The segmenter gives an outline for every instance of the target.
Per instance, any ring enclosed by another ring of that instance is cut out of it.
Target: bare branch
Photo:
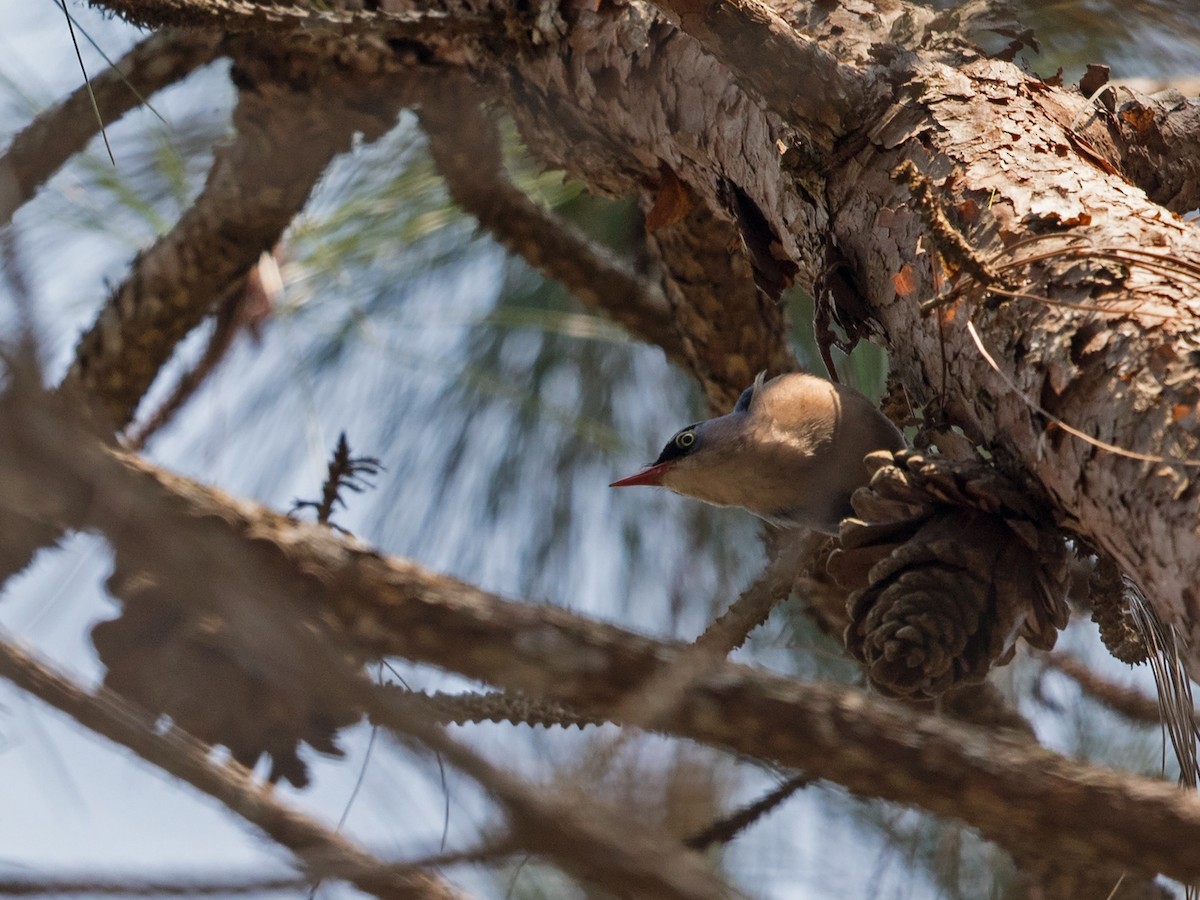
[[[720,900],[730,893],[700,857],[656,830],[636,826],[590,800],[529,785],[452,740],[419,709],[372,685],[355,666],[355,656],[324,610],[313,607],[321,590],[316,572],[298,570],[266,532],[256,538],[229,528],[223,517],[239,505],[224,497],[204,511],[160,483],[152,471],[92,441],[67,419],[55,415],[45,394],[11,392],[0,405],[0,422],[20,427],[21,435],[1,429],[9,439],[0,443],[0,469],[12,469],[0,492],[0,505],[29,502],[33,487],[53,471],[56,485],[45,503],[73,525],[102,531],[114,546],[117,570],[152,572],[156,589],[190,612],[232,623],[225,649],[293,695],[341,697],[346,708],[366,710],[374,720],[404,740],[416,740],[480,783],[505,810],[516,841],[524,848],[547,856],[567,870],[618,892],[632,891],[675,900]],[[255,822],[278,840],[292,833],[253,805],[255,801],[212,781],[210,770],[197,771],[197,758],[166,758],[158,735],[145,733],[152,720],[142,715],[133,728],[123,731],[92,700],[11,649],[0,648],[0,674],[71,713],[84,724],[137,749],[174,774],[191,779],[245,816],[240,804],[250,804]],[[398,895],[402,881],[345,851],[331,874]],[[27,455],[43,439],[59,448],[51,457]],[[290,527],[333,536],[330,529],[289,523]],[[305,842],[318,838],[295,825]],[[114,696],[104,691],[96,697],[106,703]],[[276,516],[274,526],[289,522]]]
[[[790,778],[762,797],[709,826],[702,831],[688,838],[685,842],[687,846],[703,850],[714,844],[722,844],[729,843],[740,833],[781,804],[798,790],[810,784],[814,778],[807,775],[798,775]]]
[[[215,766],[208,759],[209,748],[172,727],[160,730],[154,720],[108,691],[90,694],[5,640],[0,639],[0,676],[72,717],[84,726],[137,753],[142,758],[219,801],[293,853],[314,876],[345,878],[367,893],[383,898],[427,900],[460,896],[435,876],[403,866],[388,866],[359,850],[345,839],[307,817],[283,806],[271,792],[253,781],[247,770],[235,764]]]
[[[188,897],[214,895],[223,896],[301,891],[312,884],[312,880],[299,878],[250,878],[215,881],[198,878],[157,879],[151,880],[134,876],[119,878],[108,876],[66,878],[62,877],[41,878],[31,877],[0,880],[0,896],[122,896],[159,897],[182,896]]]
[[[544,727],[583,727],[611,722],[608,718],[580,714],[564,706],[530,698],[519,694],[500,691],[477,693],[456,693],[411,691],[397,686],[384,686],[383,689],[391,694],[398,709],[404,709],[407,704],[421,710],[430,720],[445,724],[462,724],[485,722],[504,722]]]
[[[1100,676],[1075,658],[1061,653],[1053,653],[1042,657],[1047,669],[1057,671],[1076,682],[1085,694],[1114,711],[1134,722],[1149,725],[1159,725],[1162,721],[1160,704],[1155,698],[1148,696],[1133,688],[1119,685]]]

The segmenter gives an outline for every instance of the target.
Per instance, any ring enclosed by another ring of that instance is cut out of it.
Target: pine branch
[[[0,896],[50,897],[67,896],[167,897],[232,896],[302,891],[313,883],[310,879],[294,878],[265,878],[229,879],[215,881],[198,878],[159,879],[151,880],[134,876],[119,878],[104,876],[67,878],[59,876],[48,878],[31,877],[0,879]]]
[[[612,721],[602,717],[583,715],[561,705],[526,697],[520,694],[500,691],[456,693],[413,691],[393,685],[384,685],[383,690],[389,693],[401,709],[408,705],[421,710],[432,720],[440,723],[461,725],[484,722],[522,724],[537,727],[576,727],[581,729],[590,725],[600,725]]]
[[[243,78],[234,120],[237,135],[231,147],[219,148],[204,190],[173,230],[137,258],[129,278],[115,291],[89,331],[82,337],[64,388],[88,395],[114,428],[123,428],[133,417],[137,404],[179,341],[208,315],[216,304],[275,244],[307,199],[317,179],[334,156],[348,149],[358,131],[370,139],[390,128],[403,102],[402,84],[393,76],[366,79],[316,72],[289,71],[289,81],[265,79],[248,85]],[[362,93],[381,98],[374,109],[363,107]]]
[[[715,844],[728,844],[740,833],[773,810],[799,790],[812,782],[812,777],[807,775],[796,775],[781,784],[760,798],[736,811],[732,814],[713,823],[702,831],[686,839],[684,844],[695,849],[704,850]]]

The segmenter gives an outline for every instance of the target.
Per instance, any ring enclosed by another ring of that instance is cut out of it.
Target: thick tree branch
[[[680,900],[719,900],[729,893],[701,858],[656,830],[638,827],[575,793],[550,791],[528,784],[451,739],[418,708],[371,684],[357,667],[358,656],[331,610],[320,609],[323,591],[313,572],[296,568],[269,531],[282,525],[332,537],[333,533],[317,526],[302,526],[281,517],[256,537],[229,527],[225,517],[239,506],[229,498],[193,484],[200,493],[176,494],[156,479],[154,470],[103,446],[54,411],[49,396],[17,390],[0,402],[0,422],[22,426],[22,436],[10,432],[0,448],[0,469],[13,474],[0,489],[0,507],[29,504],[52,510],[70,526],[100,531],[113,543],[117,572],[150,577],[160,595],[208,623],[227,623],[227,650],[276,688],[285,705],[295,696],[339,698],[345,708],[364,711],[403,740],[419,742],[480,783],[503,808],[518,846],[546,856],[567,870],[612,890]],[[71,713],[90,727],[88,698],[62,696],[62,685],[45,683],[35,666],[6,665],[0,653],[0,674],[15,679],[25,672],[20,685],[57,704],[72,703]],[[43,505],[31,495],[46,476],[56,480]],[[58,448],[51,457],[29,456],[44,439]],[[207,492],[216,504],[203,511],[193,502]],[[371,882],[354,867],[340,877]],[[131,735],[101,732],[127,743]],[[104,716],[97,724],[112,727]]]
[[[73,525],[99,528],[162,574],[206,572],[206,583],[187,589],[235,620],[252,616],[230,634],[257,666],[272,666],[299,653],[305,664],[293,677],[321,679],[313,662],[338,651],[323,633],[333,623],[367,653],[403,656],[602,715],[677,662],[683,649],[551,608],[513,603],[403,561],[387,559],[313,526],[302,525],[96,447],[80,436],[67,438],[43,406],[4,410],[0,466],[8,475],[0,487],[0,503],[67,519]],[[1079,764],[1023,741],[952,724],[896,707],[837,685],[804,684],[741,666],[719,663],[701,675],[660,722],[663,731],[805,770],[863,794],[910,804],[965,821],[1020,855],[1054,856],[1065,864],[1120,863],[1137,872],[1200,880],[1200,862],[1190,850],[1200,838],[1200,799],[1162,783]],[[278,597],[268,606],[250,603],[243,582],[252,571]],[[174,511],[169,529],[158,514],[144,518],[163,504]],[[320,629],[304,623],[319,610]]]
[[[1198,400],[1189,340],[1200,321],[1200,234],[1145,199],[1142,193],[1075,154],[1069,128],[1077,106],[1005,63],[981,61],[951,71],[935,65],[913,72],[913,84],[931,89],[923,104],[900,103],[872,130],[873,149],[832,178],[838,241],[852,252],[864,291],[896,352],[891,359],[918,400],[932,403],[1011,466],[1036,478],[1065,519],[1115,556],[1140,584],[1164,621],[1184,624],[1193,647],[1200,632],[1200,592],[1196,591],[1200,540],[1194,528],[1200,497],[1192,474],[1200,452],[1194,420]],[[924,317],[918,303],[935,295],[941,260],[917,247],[939,245],[888,174],[907,155],[944,190],[943,203],[976,250],[1017,287],[974,290],[965,282],[957,304]],[[1022,147],[1012,145],[1007,122],[1022,122]]]
[[[807,137],[826,151],[867,104],[869,82],[811,39],[799,33],[770,6],[757,0],[659,0],[658,5],[678,20],[683,31],[698,40],[714,57],[728,66],[745,86],[760,96],[767,106],[792,124],[805,126]]]
[[[87,87],[82,85],[68,97],[40,115],[17,135],[0,160],[0,227],[6,225],[17,210],[72,156],[83,149],[101,129]],[[165,87],[183,79],[215,58],[221,45],[219,34],[165,30],[144,39],[112,66],[90,80],[102,123],[109,125]]]
[[[1200,99],[1186,97],[1176,90],[1170,89],[1148,96],[1115,84],[1094,103],[1089,113],[1081,113],[1077,126],[1082,140],[1086,140],[1127,178],[1144,190],[1152,201],[1180,214],[1200,207]]]

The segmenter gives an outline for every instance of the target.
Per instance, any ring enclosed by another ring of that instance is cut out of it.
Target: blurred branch
[[[663,267],[665,290],[671,310],[671,317],[682,338],[686,368],[697,380],[714,415],[727,412],[760,370],[772,375],[797,369],[796,361],[787,343],[786,314],[781,304],[756,284],[754,265],[738,229],[725,218],[696,203],[677,221],[647,230],[647,248]],[[665,184],[675,177],[663,176]]]
[[[91,730],[135,752],[139,756],[217,800],[261,830],[273,840],[290,850],[314,876],[343,878],[367,893],[384,898],[452,898],[460,895],[435,876],[403,865],[388,866],[363,852],[343,838],[313,820],[283,806],[270,791],[255,783],[247,770],[235,764],[216,766],[209,761],[209,748],[174,727],[159,729],[153,719],[105,689],[91,695],[5,640],[0,640],[0,676],[68,715]]]
[[[768,550],[769,562],[762,575],[735,600],[726,611],[716,618],[694,642],[694,650],[713,654],[722,658],[741,647],[752,631],[765,622],[774,608],[787,599],[809,561],[813,545],[825,540],[824,536],[806,530],[770,532]]]
[[[247,0],[89,0],[90,5],[114,12],[132,24],[147,28],[178,27],[209,29],[232,32],[299,33],[324,36],[372,35],[384,40],[477,34],[500,26],[496,17],[471,14],[463,11],[452,13],[436,10],[423,10],[416,12],[323,9]]]
[[[286,529],[302,540],[333,532],[325,527],[301,525],[207,489],[161,473],[123,453],[103,447],[53,404],[54,398],[22,385],[0,400],[0,469],[9,475],[0,484],[0,506],[41,509],[65,520],[65,525],[103,532],[114,548],[116,571],[148,573],[157,590],[196,617],[230,623],[225,649],[288,694],[339,695],[345,707],[362,710],[405,742],[415,741],[477,781],[505,811],[515,842],[527,850],[545,855],[566,870],[616,892],[686,900],[719,900],[729,892],[702,859],[663,833],[628,822],[590,798],[529,785],[456,742],[411,704],[401,704],[362,675],[345,633],[336,628],[329,610],[319,608],[327,563],[312,569],[296,568],[278,540],[288,541],[277,529]],[[142,753],[150,760],[218,797],[278,839],[295,834],[302,844],[339,850],[338,867],[318,869],[314,874],[347,878],[367,890],[397,892],[397,872],[323,841],[320,834],[278,818],[278,811],[214,778],[201,747],[190,739],[167,745],[144,714],[129,721],[129,709],[109,692],[88,696],[13,649],[0,646],[0,674],[71,714],[83,724]],[[253,535],[228,525],[257,519]],[[366,547],[333,540],[324,545],[329,550]],[[245,787],[240,773],[233,786]]]
[[[298,62],[287,81],[241,73],[233,145],[218,149],[204,190],[173,230],[137,258],[129,279],[113,293],[92,328],[82,337],[64,387],[88,395],[107,423],[120,430],[131,421],[139,401],[180,340],[209,314],[218,300],[273,247],[307,199],[315,183],[333,157],[349,148],[358,131],[372,139],[391,127],[403,102],[403,79],[385,75],[373,79],[331,74],[310,62],[315,71],[304,71]]]
[[[542,854],[573,874],[623,896],[642,896],[675,900],[724,900],[731,895],[729,887],[696,855],[667,834],[638,824],[577,789],[554,790],[526,782],[497,767],[461,743],[449,739],[442,728],[391,703],[386,694],[372,689],[363,700],[373,719],[401,738],[411,736],[479,783],[505,809],[514,841],[529,851]]]
[[[725,844],[730,842],[741,832],[776,808],[798,790],[808,785],[814,780],[812,776],[802,774],[794,776],[760,798],[736,811],[731,815],[717,821],[702,831],[686,839],[685,844],[693,849],[704,850],[714,844]]]
[[[612,721],[605,717],[580,714],[564,706],[504,691],[456,693],[413,691],[393,685],[386,685],[382,689],[390,693],[402,709],[406,703],[422,710],[432,721],[459,725],[484,722],[522,724],[538,727],[582,727],[605,724]]]
[[[215,881],[177,879],[173,880],[149,880],[138,877],[115,878],[107,875],[102,877],[82,878],[43,878],[31,877],[0,880],[0,896],[138,896],[142,897],[195,896],[228,896],[301,891],[312,884],[312,879],[296,878],[268,878]]]
[[[1075,658],[1061,653],[1053,653],[1041,657],[1047,670],[1055,670],[1076,682],[1086,695],[1121,715],[1135,722],[1159,726],[1162,721],[1160,704],[1155,698],[1147,696],[1135,689],[1117,684],[1100,676]]]
[[[181,376],[167,398],[149,415],[125,436],[126,447],[137,452],[182,409],[225,358],[236,337],[247,330],[258,340],[260,325],[271,313],[283,285],[275,256],[264,252],[246,275],[235,283],[216,304],[213,329],[199,360]]]
[[[157,577],[180,590],[179,602],[202,604],[237,623],[229,636],[258,668],[280,667],[276,676],[327,683],[346,653],[332,637],[350,635],[361,652],[405,657],[602,715],[618,707],[625,697],[676,664],[686,649],[550,607],[515,603],[405,561],[382,557],[366,547],[151,467],[66,428],[44,402],[24,403],[10,396],[0,410],[0,505],[69,519],[68,524],[100,530],[112,540],[118,555],[134,555]],[[844,785],[856,793],[908,804],[964,821],[1022,856],[1052,857],[1065,866],[1100,862],[1187,880],[1200,878],[1200,859],[1189,851],[1200,839],[1200,799],[1161,782],[1081,764],[1017,738],[918,714],[841,686],[805,683],[730,663],[714,663],[696,679],[661,723],[660,730],[794,768]],[[414,735],[485,785],[504,805],[523,843],[579,872],[597,860],[575,855],[585,842],[616,839],[599,821],[579,821],[579,801],[533,796],[430,726],[393,707],[384,694],[367,692],[362,680],[339,676],[335,686],[388,726]],[[609,875],[619,880],[640,873],[654,842],[641,842]],[[690,884],[684,861],[674,874]],[[662,868],[658,877],[677,884]]]
[[[101,129],[85,84],[58,104],[42,113],[16,136],[0,160],[0,228],[9,223],[13,214],[72,156],[83,149]],[[217,57],[221,42],[221,34],[190,31],[164,30],[143,40],[109,68],[90,81],[103,123],[110,124],[144,103],[154,93],[184,78]]]
[[[205,189],[171,232],[136,258],[130,278],[115,291],[77,347],[76,358],[62,385],[67,394],[87,398],[101,420],[118,431],[130,423],[140,400],[181,339],[207,315],[227,292],[237,289],[263,253],[276,244],[333,156],[349,148],[357,133],[372,139],[390,128],[404,102],[404,78],[393,74],[329,73],[330,65],[318,57],[293,55],[284,47],[269,51],[259,48],[251,64],[254,72],[234,70],[241,86],[233,121],[238,134],[231,145],[217,150]],[[62,532],[44,522],[33,523],[14,510],[0,513],[0,583],[27,565],[38,548],[54,543]],[[274,71],[286,74],[286,80],[274,80]]]
[[[661,292],[569,222],[539,207],[505,176],[499,130],[480,108],[481,96],[464,79],[452,78],[449,85],[432,88],[422,104],[420,118],[429,139],[430,152],[456,203],[473,216],[502,246],[562,284],[588,308],[597,310],[623,326],[636,338],[661,347],[671,359],[682,361],[681,343]]]

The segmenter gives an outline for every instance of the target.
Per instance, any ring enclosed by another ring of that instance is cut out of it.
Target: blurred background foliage
[[[155,461],[282,509],[319,492],[327,455],[343,429],[355,453],[378,456],[387,470],[336,521],[384,549],[528,602],[557,604],[659,635],[689,639],[747,583],[762,563],[757,524],[741,512],[713,509],[656,491],[608,491],[608,482],[649,460],[675,429],[704,415],[697,389],[654,348],[638,345],[499,247],[451,204],[411,114],[389,135],[342,158],[331,168],[279,251],[285,287],[259,340],[244,334],[184,412],[149,447]],[[29,285],[54,379],[69,363],[74,342],[136,250],[170,227],[201,187],[215,142],[227,136],[233,95],[221,63],[152,99],[161,120],[144,109],[109,127],[116,169],[96,141],[16,216],[4,265]],[[141,770],[107,760],[108,751],[4,692],[0,696],[0,771],[29,773],[24,802],[62,810],[0,827],[10,861],[167,868],[205,861],[274,859],[217,814],[203,812]],[[923,815],[853,798],[834,788],[812,786],[725,851],[720,866],[753,897],[1005,897],[1018,895],[1011,864],[970,831]],[[471,839],[488,820],[487,803],[470,786],[393,746],[373,743],[365,725],[346,736],[347,762],[314,761],[316,784],[294,801],[336,822],[363,767],[365,788],[345,822],[350,833],[397,857]],[[1029,63],[1045,75],[1061,65],[1069,82],[1090,62],[1108,62],[1115,75],[1168,79],[1195,75],[1200,57],[1200,15],[1191,1],[1026,3],[1022,17],[1036,28],[1043,53]],[[777,772],[649,737],[629,745],[596,788],[685,834],[773,785]],[[47,553],[5,592],[0,622],[77,671],[98,675],[86,627],[113,609],[100,590],[109,560],[101,542],[78,537]],[[1070,681],[1021,662],[1005,671],[1006,686],[1050,746],[1145,773],[1162,769],[1160,737],[1129,725],[1083,697]],[[0,128],[10,137],[38,111],[75,86],[79,77],[60,10],[50,2],[15,9],[0,40]],[[542,167],[505,124],[506,160],[511,177],[527,194],[641,267],[640,214],[631,202],[600,199]],[[608,728],[566,733],[483,725],[460,733],[529,775],[553,780],[574,777],[596,742],[612,738]],[[858,681],[836,645],[788,607],[757,632],[739,657],[807,677]],[[484,896],[565,897],[578,891],[545,866],[518,862],[500,872],[464,871],[456,875]],[[1151,684],[1108,659],[1087,623],[1076,623],[1062,644],[1110,677]],[[887,375],[884,353],[865,345],[838,364],[849,381],[877,396]],[[139,37],[123,24],[71,7],[81,25],[114,59]],[[814,364],[810,301],[795,291],[788,298],[796,356]],[[145,415],[202,349],[205,334],[192,336],[142,408]],[[120,811],[110,810],[85,773],[108,765],[118,772]],[[394,669],[416,687],[448,690],[460,680],[397,663]],[[65,853],[61,816],[102,854]],[[103,64],[84,48],[93,73]]]

